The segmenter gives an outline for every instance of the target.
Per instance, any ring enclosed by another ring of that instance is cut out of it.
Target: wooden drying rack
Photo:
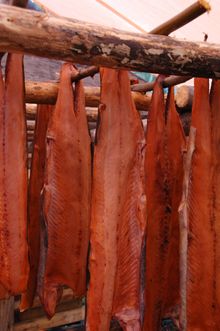
[[[168,35],[210,9],[208,3],[204,0],[200,0],[173,18],[153,30],[148,34],[131,33],[103,27],[74,20],[67,19],[45,13],[41,13],[19,8],[18,7],[26,7],[27,0],[8,0],[7,2],[17,7],[10,6],[0,5],[0,52],[18,52],[94,66],[81,71],[78,76],[73,78],[74,80],[93,75],[99,71],[98,66],[102,66],[132,70],[178,75],[183,77],[175,76],[165,79],[164,86],[174,85],[186,81],[192,76],[211,77],[220,77],[220,45],[209,44],[180,41],[162,35]],[[84,319],[85,311],[81,300],[72,300],[70,290],[65,289],[62,300],[58,307],[58,311],[52,320],[48,321],[43,315],[43,311],[37,298],[32,309],[22,313],[18,313],[18,303],[13,297],[0,301],[0,331],[35,331],[79,321]],[[43,83],[39,82],[25,82],[26,98],[26,103],[39,103],[55,104],[58,88],[58,82]],[[85,87],[85,98],[88,121],[92,122],[96,121],[98,107],[100,95],[100,87]],[[137,92],[152,90],[152,83],[138,84],[131,87],[134,101],[138,110],[146,112],[149,108],[150,97]],[[27,120],[34,121],[36,109],[29,105],[26,112]],[[33,133],[33,123],[29,122],[28,130]],[[17,321],[14,325],[14,309],[17,317]]]

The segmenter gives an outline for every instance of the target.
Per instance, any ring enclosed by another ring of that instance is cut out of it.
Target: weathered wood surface
[[[84,307],[80,307],[65,311],[56,313],[54,317],[50,320],[47,319],[47,317],[42,317],[31,320],[28,320],[17,323],[14,324],[14,328],[13,331],[37,331],[63,325],[73,323],[79,321],[84,320],[85,316],[85,309]]]
[[[14,318],[14,297],[10,297],[10,298],[4,300],[0,300],[0,330],[3,331],[15,331],[13,330]]]
[[[185,25],[201,15],[207,11],[209,11],[211,8],[208,2],[204,0],[201,0],[197,1],[193,4],[166,22],[157,27],[149,32],[153,34],[168,35],[174,31]]]
[[[45,313],[43,307],[41,306],[37,307],[35,307],[19,313],[17,310],[16,315],[16,321],[17,323],[22,322],[29,320],[33,320],[38,318],[45,317]],[[73,300],[63,301],[57,306],[56,313],[61,312],[63,312],[69,310],[77,309],[82,307],[82,300],[75,300],[71,299]]]
[[[27,103],[48,104],[55,104],[57,96],[59,84],[54,82],[35,82],[25,81],[25,100]],[[100,87],[85,87],[85,100],[86,106],[91,107],[98,107],[100,99]],[[133,99],[135,103],[138,110],[148,110],[150,103],[150,97],[137,92],[132,92]]]
[[[220,73],[220,45],[181,41],[168,37],[149,34],[128,33],[120,30],[105,28],[105,27],[74,20],[63,18],[19,8],[2,5],[0,7],[0,51],[6,51],[21,52],[78,63],[87,64],[152,72],[167,74],[196,76],[207,77],[219,77]]]

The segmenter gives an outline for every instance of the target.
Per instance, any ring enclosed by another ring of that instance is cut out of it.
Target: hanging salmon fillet
[[[0,69],[0,180],[1,184],[0,211],[0,283],[13,295],[26,291],[29,268],[28,262],[27,239],[27,173],[26,128],[24,98],[23,56],[16,54],[9,54],[7,59],[5,85],[3,81]]]
[[[195,146],[192,158],[189,187],[187,199],[188,212],[185,216],[189,218],[187,223],[188,229],[188,241],[185,241],[185,246],[182,245],[181,249],[186,250],[187,258],[186,270],[182,270],[185,275],[185,285],[182,281],[183,290],[181,300],[181,326],[183,331],[188,330],[208,330],[212,331],[217,330],[214,319],[215,294],[215,281],[214,270],[215,266],[214,231],[214,224],[211,216],[212,214],[213,195],[212,188],[212,150],[211,127],[211,114],[209,100],[209,83],[208,79],[197,78],[194,84],[194,97],[192,113],[192,127],[195,128]]]
[[[146,172],[147,204],[147,232],[146,255],[146,308],[144,324],[144,330],[158,331],[169,322],[174,326],[177,324],[179,305],[179,234],[178,209],[182,194],[183,164],[183,151],[185,148],[185,139],[180,120],[175,108],[173,89],[170,89],[167,101],[167,111],[165,114],[165,109],[163,91],[161,84],[162,78],[158,78],[155,84],[152,99],[151,107],[147,129],[147,136],[146,140],[147,144],[145,168]]]
[[[91,195],[91,143],[88,128],[84,102],[85,102],[83,86],[80,80],[75,85],[75,91],[73,94],[71,78],[78,71],[70,64],[64,64],[61,71],[60,84],[56,106],[48,126],[47,137],[47,149],[46,170],[44,190],[44,213],[48,244],[47,249],[45,271],[43,282],[43,301],[45,310],[49,317],[54,316],[56,305],[61,293],[63,285],[70,287],[75,297],[80,297],[86,294],[86,267],[89,238],[90,207]]]
[[[174,89],[172,86],[169,90],[166,104],[168,113],[167,115],[165,136],[167,140],[165,142],[164,151],[165,155],[167,150],[167,165],[169,191],[168,193],[170,197],[170,206],[171,210],[169,219],[167,237],[165,232],[164,242],[168,241],[167,244],[168,248],[167,253],[167,258],[165,262],[165,266],[164,275],[166,284],[164,293],[162,313],[162,319],[164,319],[164,327],[167,319],[168,323],[178,324],[179,319],[180,301],[179,285],[180,281],[179,262],[179,241],[180,237],[179,228],[179,215],[178,210],[182,195],[183,175],[183,156],[186,149],[186,141],[179,115],[176,110],[174,95]],[[169,208],[168,204],[165,208]]]
[[[124,330],[129,330],[132,326],[136,326],[135,330],[140,330],[140,258],[145,228],[145,205],[143,157],[145,143],[143,129],[139,117],[132,101],[128,73],[124,71],[108,69],[101,69],[101,104],[99,108],[100,123],[97,132],[94,156],[92,205],[91,238],[90,271],[90,282],[88,294],[88,299],[86,329],[90,331],[109,331],[110,323],[112,316],[118,319]]]
[[[24,310],[29,308],[32,306],[34,297],[36,292],[37,282],[37,277],[39,261],[40,247],[40,229],[41,207],[41,192],[43,188],[44,180],[44,173],[46,153],[46,134],[48,123],[50,117],[52,112],[53,106],[49,105],[38,105],[37,110],[35,129],[34,140],[33,154],[32,158],[30,179],[29,186],[29,198],[28,215],[29,213],[28,236],[29,251],[30,269],[27,290],[22,296],[20,307],[20,310]]]

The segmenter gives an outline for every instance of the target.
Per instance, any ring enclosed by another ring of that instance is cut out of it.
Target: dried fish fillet
[[[213,305],[214,257],[213,226],[211,218],[211,205],[212,191],[211,193],[212,179],[211,171],[212,167],[211,114],[209,99],[209,84],[208,79],[195,79],[194,98],[192,113],[192,126],[196,129],[195,150],[193,154],[191,170],[191,179],[189,187],[188,204],[188,234],[189,238],[188,242],[187,277],[186,304],[186,330],[216,330],[213,315]]]
[[[41,192],[43,188],[44,180],[44,176],[46,152],[46,134],[48,123],[50,117],[52,112],[53,106],[49,105],[38,105],[37,110],[34,140],[33,154],[32,158],[30,179],[29,186],[29,192],[28,219],[29,217],[28,232],[29,258],[30,264],[30,270],[27,288],[27,290],[22,296],[20,307],[20,310],[24,310],[29,308],[32,306],[34,297],[36,293],[37,283],[37,278],[39,262],[40,248],[40,236],[41,202]]]
[[[99,111],[100,121],[97,133],[94,157],[92,208],[91,239],[90,270],[90,282],[88,294],[88,302],[86,330],[91,331],[108,331],[112,316],[118,319],[124,330],[130,330],[133,325],[136,330],[140,330],[140,258],[145,230],[145,207],[146,201],[144,189],[144,160],[143,156],[145,144],[143,129],[138,115],[132,100],[127,72],[108,69],[101,69],[101,105]]]
[[[0,164],[0,180],[1,184],[0,209],[0,282],[10,294],[14,295],[22,293],[26,290],[29,271],[27,241],[27,173],[26,128],[24,98],[23,55],[15,54],[9,54],[7,58],[5,85],[0,71]]]
[[[167,102],[167,111],[165,112],[164,98],[161,83],[162,78],[159,78],[155,84],[148,123],[146,143],[147,143],[145,168],[146,172],[147,204],[147,231],[146,254],[146,307],[144,325],[144,330],[158,331],[162,328],[164,323],[168,320],[173,326],[177,325],[179,309],[179,236],[178,209],[182,193],[183,163],[183,151],[185,147],[185,139],[182,127],[177,113],[175,107],[173,91],[174,90],[170,89]]]
[[[71,78],[78,71],[70,64],[64,64],[61,71],[61,76],[57,102],[51,119],[49,123],[47,134],[47,148],[46,171],[44,189],[44,213],[47,237],[47,248],[45,266],[45,273],[43,277],[43,301],[45,310],[50,318],[54,315],[57,302],[61,294],[63,285],[70,287],[73,291],[74,296],[79,297],[85,295],[86,289],[86,268],[89,237],[90,210],[91,194],[91,143],[88,128],[85,107],[84,89],[81,81],[76,82],[73,94]]]

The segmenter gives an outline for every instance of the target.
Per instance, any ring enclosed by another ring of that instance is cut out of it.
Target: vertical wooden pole
[[[9,297],[8,299],[0,300],[0,330],[3,331],[13,331],[14,319],[14,297]]]

